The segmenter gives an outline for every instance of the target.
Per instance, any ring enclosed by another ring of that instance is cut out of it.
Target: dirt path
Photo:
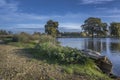
[[[85,79],[81,76],[77,76],[69,75],[63,72],[60,66],[53,64],[49,64],[42,61],[31,58],[30,58],[31,56],[27,54],[26,53],[25,51],[20,49],[16,47],[5,45],[0,45],[0,80],[81,80],[79,79],[83,80]]]

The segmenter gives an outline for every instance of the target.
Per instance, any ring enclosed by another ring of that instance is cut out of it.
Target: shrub
[[[23,32],[22,32],[19,34],[14,35],[14,36],[12,40],[14,42],[24,42],[22,43],[30,42],[31,38],[31,35],[27,33]]]
[[[32,37],[33,40],[39,40],[41,36],[40,34],[33,34]]]
[[[63,67],[63,69],[66,73],[71,74],[73,73],[73,69],[69,67]]]
[[[18,42],[19,41],[18,36],[14,35],[12,39],[12,42]]]
[[[64,63],[75,64],[76,63],[85,64],[85,62],[86,62],[88,58],[78,50],[76,49],[71,48],[67,47],[63,47],[59,45],[51,44],[53,43],[50,42],[46,43],[42,43],[38,45],[36,45],[38,46],[34,48],[39,51],[37,53],[36,52],[37,56],[42,56],[40,55],[44,56],[44,57],[49,59],[50,60],[54,60],[58,62],[59,63]]]
[[[87,36],[87,33],[83,32],[82,33],[81,31],[80,36],[85,37]]]
[[[49,35],[41,35],[39,39],[39,43],[46,43],[47,42],[56,43],[56,39]]]

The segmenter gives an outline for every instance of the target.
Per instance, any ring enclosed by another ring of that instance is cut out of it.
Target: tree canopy
[[[113,36],[120,36],[120,23],[114,22],[113,21],[110,25],[110,34]]]
[[[93,35],[97,34],[95,35],[105,35],[105,31],[107,31],[107,23],[103,23],[100,18],[97,18],[92,17],[88,18],[87,20],[85,20],[83,25],[81,26],[84,31],[93,36]]]
[[[45,33],[49,34],[47,35],[53,35],[51,36],[56,37],[57,36],[59,32],[58,29],[58,25],[59,25],[57,21],[50,20],[48,21],[47,22],[45,26]]]

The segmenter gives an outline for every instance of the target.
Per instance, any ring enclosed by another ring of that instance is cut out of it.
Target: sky
[[[59,23],[59,29],[62,31],[79,31],[81,30],[80,26],[83,24],[86,19],[90,17],[94,17],[101,18],[103,22],[109,23],[114,22],[120,22],[120,0],[0,0],[0,29],[3,29],[15,31],[36,31],[42,31],[44,30],[44,26],[48,20],[58,21]]]

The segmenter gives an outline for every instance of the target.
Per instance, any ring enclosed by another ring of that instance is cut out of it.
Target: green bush
[[[32,37],[33,40],[39,40],[41,36],[40,34],[33,34]]]
[[[30,42],[31,38],[31,35],[23,32],[19,34],[18,37],[21,42]]]
[[[20,42],[27,43],[31,41],[31,35],[27,33],[23,32],[22,32],[19,34],[14,35],[12,41],[15,42]]]
[[[75,64],[76,63],[85,64],[88,58],[78,50],[76,49],[71,48],[67,47],[63,47],[59,45],[56,45],[50,42],[46,42],[48,43],[44,43],[37,45],[36,44],[35,50],[37,50],[37,53],[34,53],[38,56],[36,57],[41,56],[39,57],[44,56],[46,60],[46,58],[47,58],[51,60],[54,60],[60,63],[64,63]]]
[[[14,35],[12,39],[12,42],[18,42],[19,41],[18,36]]]
[[[71,74],[74,72],[72,68],[68,67],[63,67],[63,69],[66,73]]]
[[[39,43],[46,43],[47,42],[56,43],[56,39],[49,35],[41,35],[39,39]]]

